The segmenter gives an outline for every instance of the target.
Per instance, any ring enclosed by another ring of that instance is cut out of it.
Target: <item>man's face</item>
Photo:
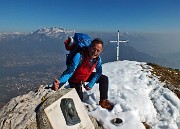
[[[95,58],[97,58],[100,54],[102,51],[102,50],[103,47],[101,43],[98,43],[94,44],[94,45],[89,47],[89,54],[92,59]]]

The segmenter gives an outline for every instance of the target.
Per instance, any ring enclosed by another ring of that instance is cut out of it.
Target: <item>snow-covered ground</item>
[[[151,75],[151,67],[142,62],[130,61],[118,61],[114,62],[103,64],[103,73],[109,77],[109,100],[116,105],[115,106],[112,111],[109,111],[100,107],[97,103],[99,102],[99,91],[97,83],[91,91],[84,91],[84,99],[85,103],[90,109],[89,114],[97,118],[103,126],[108,129],[146,129],[142,123],[142,122],[146,122],[154,129],[180,129],[180,102],[177,96],[172,92],[168,89],[163,87],[164,83],[160,82],[157,77]],[[119,118],[123,119],[123,124],[116,126],[112,123],[112,119]]]

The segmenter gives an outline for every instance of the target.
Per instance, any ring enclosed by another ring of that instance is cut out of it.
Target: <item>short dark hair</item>
[[[100,38],[96,38],[91,42],[91,46],[92,46],[97,43],[100,44],[102,44],[102,47],[104,43],[103,42]]]

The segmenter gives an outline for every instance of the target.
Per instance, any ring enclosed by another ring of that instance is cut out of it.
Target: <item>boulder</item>
[[[66,88],[56,91],[54,91],[50,89],[47,89],[47,86],[44,86],[42,84],[36,92],[32,91],[31,91],[27,94],[18,96],[14,98],[13,98],[1,109],[0,114],[0,129],[39,129],[37,128],[44,129],[45,127],[49,129],[51,129],[52,128],[48,119],[44,111],[45,108],[64,95],[72,89],[64,89]],[[94,117],[90,116],[90,118],[92,122],[95,127],[95,129],[101,129],[103,128],[99,126],[96,119]]]

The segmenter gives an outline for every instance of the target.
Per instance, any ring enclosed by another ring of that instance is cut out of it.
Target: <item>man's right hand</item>
[[[92,89],[87,85],[84,85],[84,88],[88,91]]]
[[[55,79],[53,83],[53,88],[52,86],[53,90],[57,91],[59,88],[60,81],[59,80],[55,78]]]

